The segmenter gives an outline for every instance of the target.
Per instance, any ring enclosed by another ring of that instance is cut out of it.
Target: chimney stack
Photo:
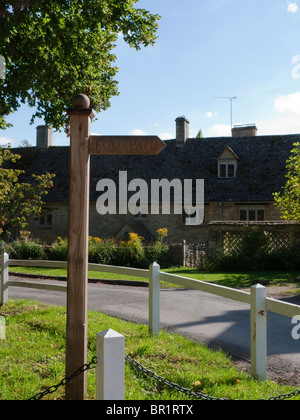
[[[52,127],[46,126],[47,125],[43,125],[36,127],[37,131],[36,140],[36,147],[39,148],[47,148],[51,146],[52,146]]]
[[[257,135],[257,128],[255,124],[248,124],[246,125],[235,125],[233,129],[232,127],[232,137],[236,138],[239,137],[239,138],[244,137],[253,137]]]
[[[176,120],[176,147],[183,147],[186,141],[189,137],[189,121],[185,118],[187,117],[181,116],[183,117],[178,117]]]

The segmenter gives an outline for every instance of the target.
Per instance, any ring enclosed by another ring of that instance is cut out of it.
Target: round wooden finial
[[[88,109],[90,106],[90,100],[88,96],[84,94],[77,94],[73,99],[73,106],[78,109]]]

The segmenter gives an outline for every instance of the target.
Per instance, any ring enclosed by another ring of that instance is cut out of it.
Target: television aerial
[[[235,96],[231,97],[215,97],[213,98],[221,99],[225,99],[230,100],[230,116],[231,130],[233,127],[233,108],[232,104],[233,100],[237,100],[237,97]]]

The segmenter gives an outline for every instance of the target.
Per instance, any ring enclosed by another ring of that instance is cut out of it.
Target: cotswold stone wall
[[[198,260],[204,257],[213,258],[226,250],[226,237],[242,235],[249,226],[257,226],[273,235],[273,243],[276,239],[277,246],[292,246],[300,241],[300,225],[296,223],[290,223],[280,220],[278,212],[272,204],[264,204],[265,222],[239,222],[239,210],[242,204],[236,203],[212,203],[205,205],[205,218],[204,223],[198,226],[186,226],[183,222],[181,215],[149,215],[137,218],[132,215],[109,215],[101,216],[97,213],[95,203],[90,204],[90,236],[104,238],[114,237],[118,240],[126,240],[126,234],[133,232],[137,233],[149,241],[156,238],[156,230],[163,228],[168,228],[168,235],[165,241],[171,248],[164,262],[171,265],[178,265],[195,266]],[[42,224],[40,218],[32,218],[27,229],[31,232],[31,236],[49,244],[53,243],[59,237],[68,237],[68,203],[48,203],[44,214],[52,214],[51,225]],[[19,236],[17,231],[14,236]]]

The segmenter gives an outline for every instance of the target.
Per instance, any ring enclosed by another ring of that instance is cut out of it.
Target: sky
[[[119,96],[112,98],[110,108],[106,111],[96,114],[97,120],[92,123],[92,134],[105,135],[157,135],[163,140],[175,138],[175,118],[185,115],[190,122],[190,137],[195,137],[201,128],[204,137],[230,136],[231,122],[230,104],[232,103],[232,125],[256,123],[258,135],[291,134],[300,133],[300,0],[184,0],[140,0],[136,6],[161,15],[157,43],[140,51],[132,50],[120,36],[115,52],[119,69],[116,79],[119,83]],[[35,120],[34,126],[29,123],[34,110],[24,105],[7,120],[14,126],[0,132],[0,144],[10,143],[15,148],[26,139],[33,147],[36,143],[36,126],[44,124],[42,120]],[[69,145],[69,140],[64,133],[53,132],[53,146]]]

